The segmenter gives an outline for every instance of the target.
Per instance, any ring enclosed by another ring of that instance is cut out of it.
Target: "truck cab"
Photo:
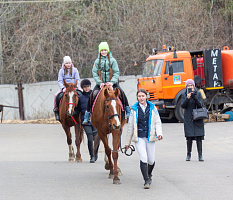
[[[185,89],[185,80],[189,79],[194,77],[193,67],[191,55],[188,51],[177,51],[172,52],[163,52],[149,57],[146,61],[143,72],[143,77],[138,79],[138,88],[144,88],[148,93],[149,100],[154,103],[157,107],[159,111],[161,118],[172,119],[174,116],[173,111],[176,107],[176,103],[174,101],[176,98],[177,94]]]
[[[144,88],[148,93],[148,100],[155,104],[159,112],[161,118],[170,120],[174,119],[183,122],[184,118],[183,114],[183,110],[181,107],[181,95],[185,90],[185,81],[188,79],[194,79],[196,86],[205,96],[205,106],[207,106],[209,111],[217,113],[223,113],[232,109],[233,107],[231,106],[224,109],[226,103],[233,103],[233,51],[228,49],[223,50],[219,49],[205,49],[207,50],[191,51],[175,51],[166,50],[164,51],[148,57],[144,66],[143,77],[138,79],[137,89]]]

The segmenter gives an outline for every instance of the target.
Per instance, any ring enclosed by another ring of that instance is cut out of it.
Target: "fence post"
[[[15,89],[19,90],[18,91],[19,107],[19,111],[20,119],[22,120],[26,119],[24,117],[24,109],[23,98],[23,94],[22,90],[25,88],[22,87],[22,83],[20,79],[17,84],[17,87]]]

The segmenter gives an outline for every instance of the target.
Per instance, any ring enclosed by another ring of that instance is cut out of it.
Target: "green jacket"
[[[100,53],[97,59],[95,60],[94,65],[92,71],[93,77],[96,82],[97,85],[99,85],[104,82],[110,82],[114,84],[118,83],[119,75],[120,74],[117,62],[112,56],[111,52],[109,52],[110,59],[112,71],[113,71],[113,75],[111,80],[109,80],[110,76],[110,68],[109,63],[108,56],[105,57],[101,56],[101,59],[100,68],[102,76],[103,82],[101,80],[97,73],[98,73],[99,67],[99,61]],[[105,71],[106,73],[106,81],[105,78]]]

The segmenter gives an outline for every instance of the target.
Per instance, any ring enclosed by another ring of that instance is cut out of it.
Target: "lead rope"
[[[71,117],[73,120],[77,128],[81,130],[81,127],[80,126],[76,121],[72,115],[71,116]]]

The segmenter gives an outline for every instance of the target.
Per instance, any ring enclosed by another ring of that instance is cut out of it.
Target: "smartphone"
[[[191,93],[192,92],[192,88],[188,88],[188,93]]]

